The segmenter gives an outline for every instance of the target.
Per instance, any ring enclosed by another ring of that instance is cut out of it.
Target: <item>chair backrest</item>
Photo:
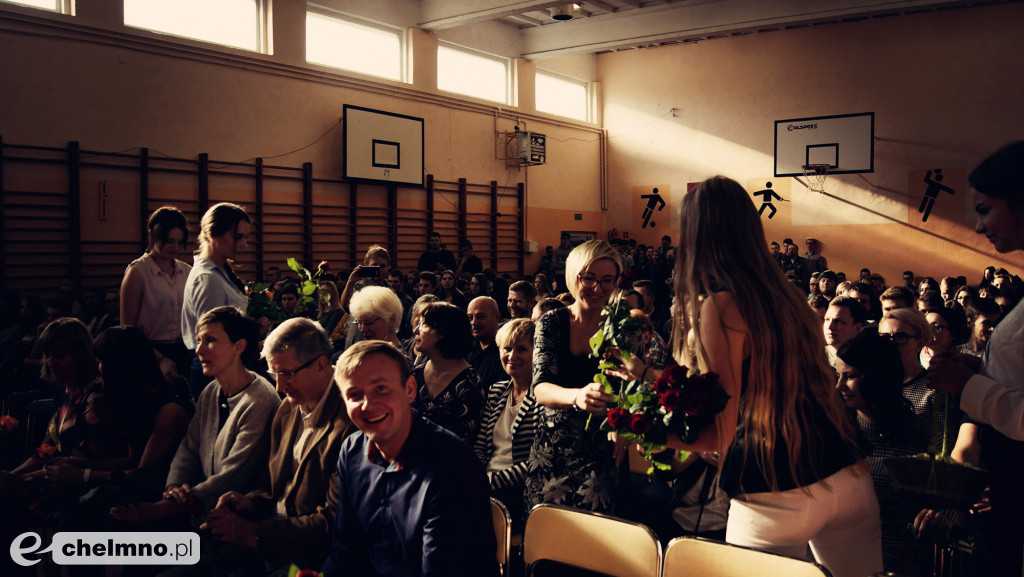
[[[532,575],[535,564],[540,561],[549,560],[618,577],[639,577],[660,575],[662,554],[661,545],[655,534],[644,525],[611,516],[554,505],[542,504],[533,508],[527,519],[523,541],[523,551],[528,575]]]
[[[761,575],[770,576],[801,577],[832,577],[827,569],[813,562],[796,559],[776,554],[694,537],[679,537],[670,541],[666,549],[662,576],[667,577],[698,576],[703,577],[749,577]]]
[[[509,574],[509,565],[511,541],[511,530],[512,522],[509,511],[502,502],[495,498],[490,497],[491,505],[492,521],[497,543],[497,554],[496,559],[500,566],[502,576],[507,577]]]

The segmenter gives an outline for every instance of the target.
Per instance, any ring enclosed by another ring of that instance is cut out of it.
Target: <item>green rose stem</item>
[[[631,318],[629,314],[628,301],[619,298],[614,305],[606,305],[601,314],[605,317],[597,331],[589,341],[592,351],[591,356],[602,360],[598,367],[599,372],[594,375],[594,382],[601,384],[604,393],[613,395],[613,402],[619,402],[611,381],[604,371],[611,369],[621,368],[623,364],[617,361],[614,357],[604,358],[607,349],[605,343],[618,348],[624,362],[628,362],[631,357],[629,351],[620,347],[620,338],[625,339],[623,329],[629,328]],[[589,430],[594,413],[589,413],[584,430]],[[612,377],[617,383],[620,378]]]

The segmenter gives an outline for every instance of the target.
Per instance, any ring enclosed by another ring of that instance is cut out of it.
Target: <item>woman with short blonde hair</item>
[[[614,512],[614,488],[618,482],[612,444],[597,425],[613,399],[593,378],[597,370],[597,360],[590,357],[589,339],[599,329],[602,309],[618,294],[617,282],[622,269],[619,253],[605,241],[591,240],[581,244],[571,251],[566,261],[566,283],[575,300],[571,306],[553,310],[541,317],[536,330],[533,366],[533,387],[537,401],[542,407],[525,485],[527,504],[553,503],[602,512]],[[586,424],[591,413],[596,416],[596,423],[587,429]]]

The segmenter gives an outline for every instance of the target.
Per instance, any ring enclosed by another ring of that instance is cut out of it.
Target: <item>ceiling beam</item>
[[[524,15],[509,15],[507,19],[517,23],[529,26],[540,26],[545,23],[541,21]]]
[[[598,0],[586,0],[582,3],[588,6],[593,6],[599,9],[611,13],[617,12],[618,8],[611,4]]]
[[[500,0],[421,0],[420,20],[419,27],[424,29],[433,31],[535,11],[546,11],[548,8],[567,3],[563,0],[520,0],[516,1]]]
[[[755,31],[759,29],[904,10],[935,8],[970,3],[964,0],[818,0],[814,2],[803,0],[775,0],[768,2],[761,0],[700,0],[692,2],[666,4],[563,22],[524,30],[524,57],[535,60],[577,53],[590,53],[716,35]]]

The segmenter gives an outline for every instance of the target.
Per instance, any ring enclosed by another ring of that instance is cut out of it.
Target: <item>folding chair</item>
[[[509,511],[502,502],[495,498],[490,497],[491,505],[492,521],[497,543],[497,555],[496,557],[501,569],[501,576],[508,577],[510,573],[509,564],[510,564],[511,542],[512,522]]]
[[[670,541],[666,549],[662,577],[698,576],[703,577],[756,577],[760,576],[811,577],[832,577],[826,568],[816,563],[792,558],[772,553],[700,538],[688,537],[679,537]]]
[[[655,576],[660,574],[662,554],[661,545],[656,535],[647,526],[616,517],[548,504],[542,504],[533,508],[526,521],[523,544],[527,576],[532,576],[537,562],[551,561],[616,577],[632,577]]]

